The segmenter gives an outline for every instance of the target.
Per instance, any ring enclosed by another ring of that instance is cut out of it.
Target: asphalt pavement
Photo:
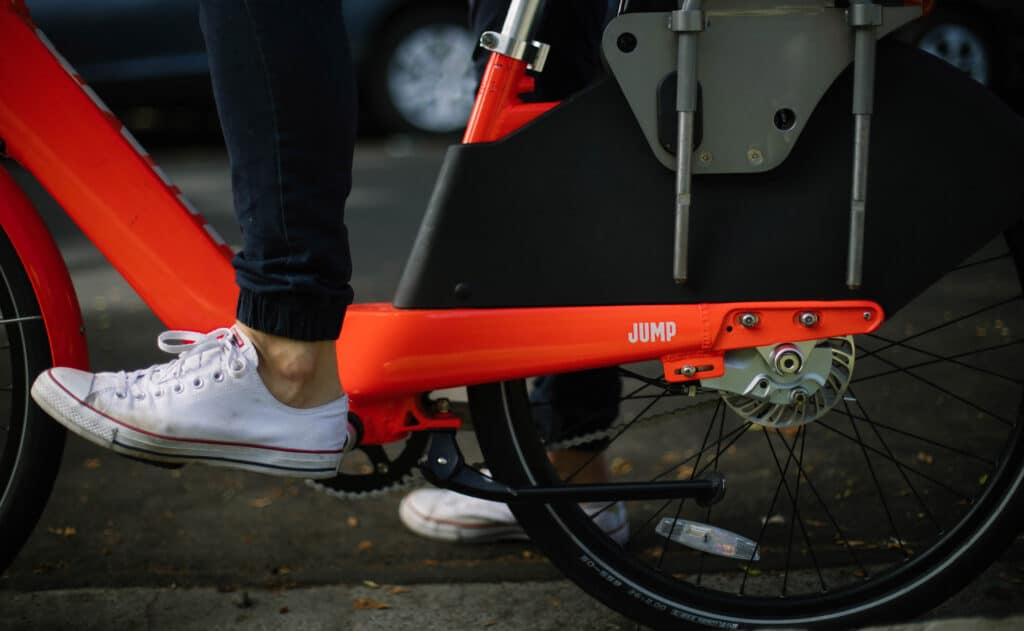
[[[15,563],[0,578],[0,628],[21,629],[199,629],[216,628],[419,629],[429,625],[449,629],[631,629],[636,627],[566,582],[530,544],[452,545],[424,540],[406,532],[397,519],[399,493],[344,503],[295,481],[198,466],[169,471],[122,459],[71,436],[54,493],[39,526]],[[355,185],[347,209],[355,269],[354,283],[359,301],[390,300],[443,156],[444,145],[399,138],[359,145],[356,160]],[[163,359],[154,342],[163,326],[47,196],[24,175],[20,176],[63,248],[85,316],[93,368],[102,370],[140,367]],[[1021,539],[1001,560],[957,597],[930,614],[913,628],[944,629],[1024,629],[1024,567]],[[232,215],[226,155],[221,148],[157,150],[157,161],[233,246],[241,239]],[[471,460],[480,457],[471,433],[459,437]]]

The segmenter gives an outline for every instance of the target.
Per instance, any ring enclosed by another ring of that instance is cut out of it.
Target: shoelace
[[[178,354],[177,358],[165,364],[160,364],[128,373],[122,373],[125,378],[123,391],[117,394],[122,397],[135,393],[132,388],[142,383],[151,382],[157,384],[180,378],[186,371],[199,366],[204,352],[220,348],[222,352],[222,365],[237,373],[246,366],[240,350],[233,341],[234,334],[229,328],[220,328],[206,334],[190,331],[173,330],[161,333],[158,337],[157,344],[160,350],[172,354]],[[196,359],[192,366],[188,366],[191,359]]]

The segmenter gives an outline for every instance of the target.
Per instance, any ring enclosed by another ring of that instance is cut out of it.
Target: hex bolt
[[[713,160],[713,156],[712,152],[708,151],[703,151],[699,157],[700,161],[704,163],[711,163]]]
[[[680,370],[681,374],[687,377],[691,377],[695,375],[697,371],[696,367],[691,365],[686,365]]]
[[[756,166],[761,164],[764,162],[764,158],[763,154],[760,150],[755,148],[751,148],[747,154],[747,159],[751,164]]]
[[[812,327],[818,324],[819,320],[818,315],[812,312],[804,312],[799,315],[799,322],[805,327]]]
[[[790,395],[790,402],[795,405],[802,405],[807,402],[809,393],[805,389],[797,387],[793,390]]]
[[[871,312],[866,311],[863,313],[863,317],[865,321],[869,321],[873,318]]]
[[[435,403],[435,408],[437,413],[442,415],[450,413],[451,409],[450,401],[446,398],[440,398]]]
[[[741,315],[738,320],[740,324],[746,328],[751,328],[757,326],[760,320],[759,316],[753,313],[748,312]]]
[[[492,32],[485,32],[480,39],[480,44],[482,48],[488,49],[492,49],[498,46],[499,40],[496,34]]]

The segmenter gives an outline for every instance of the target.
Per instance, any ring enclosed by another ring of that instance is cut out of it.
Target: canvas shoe
[[[73,432],[98,445],[135,458],[172,463],[201,463],[293,477],[322,478],[335,476],[346,442],[348,401],[346,396],[316,408],[296,409],[279,402],[267,389],[257,371],[259,357],[251,341],[238,328],[222,328],[207,334],[171,330],[158,336],[158,347],[179,356],[172,361],[136,371],[92,373],[69,368],[52,368],[39,375],[30,392],[41,408]]]
[[[441,541],[477,543],[522,540],[529,539],[506,504],[462,495],[449,490],[430,488],[414,490],[405,496],[399,505],[399,515],[402,522],[413,532],[424,537]],[[579,504],[586,514],[595,516],[594,523],[619,545],[623,545],[629,540],[629,525],[624,503],[618,502],[606,509],[608,502],[595,502]]]

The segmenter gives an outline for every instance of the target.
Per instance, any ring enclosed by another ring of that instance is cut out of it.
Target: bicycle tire
[[[16,252],[5,234],[0,230],[0,322],[16,317],[18,321],[0,325],[0,453],[0,572],[11,563],[33,530],[50,495],[60,465],[66,432],[42,412],[29,396],[29,389],[35,377],[52,364],[47,334],[33,290]]]
[[[512,505],[513,512],[536,544],[563,573],[604,604],[634,620],[658,629],[690,624],[723,628],[756,627],[838,628],[910,618],[946,600],[975,577],[1009,546],[1020,527],[1016,520],[1024,506],[1023,380],[1000,373],[1013,358],[1002,356],[1022,341],[1010,322],[1024,324],[1021,280],[1024,276],[1024,230],[1018,225],[1006,234],[1005,251],[995,255],[990,247],[956,268],[867,339],[882,350],[860,351],[869,372],[851,384],[852,412],[846,400],[825,417],[788,435],[772,428],[752,431],[741,422],[729,447],[723,439],[727,414],[719,401],[707,425],[685,426],[687,415],[700,413],[702,406],[687,408],[655,432],[638,421],[619,430],[605,450],[610,458],[618,440],[622,454],[612,478],[641,482],[649,464],[637,456],[674,444],[671,431],[704,439],[689,476],[698,472],[711,435],[718,431],[713,468],[724,472],[729,486],[723,503],[709,509],[678,501],[655,511],[653,502],[628,502],[633,538],[622,548],[608,539],[576,505]],[[478,441],[495,478],[513,485],[569,484],[554,472],[534,422],[524,380],[475,386],[469,392]],[[673,515],[747,534],[763,553],[760,562],[725,559],[697,552],[654,533],[650,522]],[[906,363],[907,354],[943,329],[970,343],[988,337],[973,319],[1000,326],[996,345],[982,344],[982,350],[944,355],[943,370],[955,365],[954,382],[981,398],[982,404],[941,386],[935,373],[922,374],[928,361]],[[747,449],[766,440],[776,468],[767,483],[756,475],[759,455]],[[972,306],[990,291],[1009,288],[1013,299],[996,303],[998,314]],[[881,424],[865,383],[904,425]],[[908,328],[920,312],[941,318],[936,328]],[[983,443],[997,453],[984,465],[975,465],[974,445]],[[830,448],[819,457],[802,450],[811,434]],[[906,407],[914,393],[934,397],[932,408]],[[637,446],[621,445],[625,432],[652,432]],[[873,373],[869,362],[881,363],[893,351],[901,360]],[[906,329],[903,346],[884,346],[894,330]],[[967,501],[942,499],[952,491],[974,491]],[[1003,385],[1006,393],[978,383],[981,374]],[[957,311],[932,304],[938,298],[958,302]],[[986,283],[963,280],[968,273],[981,274]],[[951,488],[918,482],[922,474]],[[890,532],[889,545],[879,544],[878,531]],[[988,416],[1008,423],[996,432]],[[858,464],[860,478],[841,468]],[[783,547],[768,543],[789,540],[782,566]],[[773,512],[780,496],[788,511]],[[899,380],[896,387],[883,388],[887,377]],[[931,439],[957,431],[948,441]],[[819,506],[834,506],[825,518]],[[651,546],[661,550],[656,565]],[[777,451],[788,460],[783,469]],[[623,392],[643,392],[627,385]],[[840,421],[855,429],[840,430]],[[837,429],[848,437],[835,439]],[[831,544],[817,535],[831,535]]]

